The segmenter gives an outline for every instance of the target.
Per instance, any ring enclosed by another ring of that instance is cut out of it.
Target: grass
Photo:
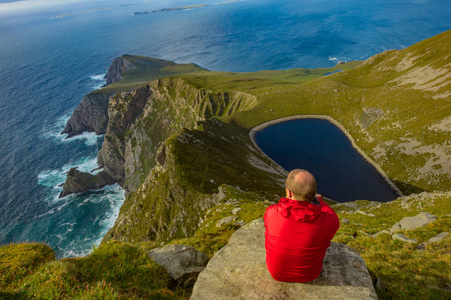
[[[449,299],[451,292],[445,288],[451,286],[451,240],[449,236],[441,242],[432,244],[427,243],[430,238],[442,232],[448,232],[451,227],[451,208],[449,204],[451,197],[449,193],[430,194],[426,193],[404,197],[388,203],[382,203],[363,201],[355,201],[349,206],[338,204],[333,207],[340,217],[341,225],[333,241],[345,244],[357,250],[364,259],[372,276],[381,278],[385,284],[385,289],[375,288],[380,299]],[[414,216],[421,212],[429,212],[439,217],[435,221],[422,228],[400,231],[408,237],[417,240],[417,244],[410,244],[392,239],[391,235],[383,233],[374,238],[365,234],[374,234],[382,230],[389,230],[393,225],[404,217]],[[357,209],[376,216],[373,217],[356,213]],[[343,218],[350,220],[349,224],[343,223]],[[418,246],[423,244],[424,248]]]
[[[21,274],[13,279],[3,283],[0,293],[0,299],[29,299],[33,298],[44,299],[184,299],[184,291],[173,291],[169,289],[170,281],[165,269],[154,262],[143,248],[122,242],[114,241],[102,245],[94,249],[93,253],[83,258],[76,258],[56,260],[52,252],[53,257],[42,259],[48,255],[49,247],[42,245],[34,244],[34,248],[29,247],[24,250],[24,244],[11,245],[0,247],[1,254],[8,253],[8,261],[1,261],[0,267],[5,269],[14,261],[26,261],[23,256],[42,257],[38,261],[34,260],[28,267],[27,272],[14,274]]]

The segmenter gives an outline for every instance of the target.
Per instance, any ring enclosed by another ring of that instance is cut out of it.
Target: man
[[[316,181],[313,175],[307,171],[295,168],[288,176],[286,182],[286,198],[282,197],[279,203],[268,207],[264,216],[265,226],[266,265],[273,278],[278,281],[293,282],[308,282],[314,280],[320,275],[322,268],[322,262],[331,240],[339,228],[339,220],[336,214],[316,193]]]

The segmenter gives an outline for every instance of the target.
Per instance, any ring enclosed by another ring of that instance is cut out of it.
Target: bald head
[[[317,186],[315,178],[312,174],[305,170],[300,169],[296,169],[291,171],[287,178],[286,185],[289,190],[292,194],[292,199],[304,201],[313,201],[316,194],[316,190]]]

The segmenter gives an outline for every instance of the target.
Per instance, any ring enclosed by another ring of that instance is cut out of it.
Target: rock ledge
[[[264,224],[262,219],[258,219],[247,224],[233,234],[228,245],[219,250],[200,274],[194,286],[192,295],[190,299],[194,300],[209,299],[219,300],[224,299],[244,299],[249,300],[256,299],[285,299],[377,299],[372,282],[364,261],[356,251],[344,245],[333,242],[327,251],[322,272],[319,278],[309,283],[289,283],[275,281],[267,270],[265,261],[264,232]]]

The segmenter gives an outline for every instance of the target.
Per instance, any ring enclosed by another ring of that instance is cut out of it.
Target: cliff
[[[132,91],[142,86],[146,82],[150,82],[159,78],[181,74],[187,74],[195,72],[206,72],[208,71],[194,64],[178,64],[171,61],[145,57],[129,55],[124,55],[121,57],[115,58],[109,68],[105,76],[106,82],[106,86],[83,97],[81,102],[70,117],[62,134],[68,134],[67,138],[86,132],[94,132],[99,135],[106,132],[109,117],[108,112],[108,105],[110,97],[121,91]]]
[[[144,87],[134,92],[119,94],[112,98],[110,104],[110,121],[103,146],[99,154],[99,164],[130,193],[121,209],[121,217],[103,239],[123,239],[128,241],[149,240],[167,240],[192,234],[200,220],[200,213],[218,202],[218,187],[222,184],[229,184],[245,190],[258,190],[257,181],[268,186],[266,190],[270,190],[275,193],[280,187],[285,171],[268,159],[253,146],[246,132],[238,127],[219,121],[214,118],[231,115],[237,111],[251,108],[256,103],[255,98],[242,92],[220,93],[197,89],[189,86],[179,79],[174,78],[155,81],[151,86]],[[141,103],[142,109],[137,109],[136,103]]]
[[[104,78],[106,81],[106,85],[122,81],[123,79],[121,74],[125,73],[130,70],[136,68],[131,62],[124,57],[119,57],[114,59],[106,74]]]
[[[69,138],[80,134],[84,132],[95,132],[97,135],[104,134],[106,130],[108,122],[108,109],[109,97],[113,95],[113,91],[108,93],[92,93],[84,96],[80,104],[74,111],[67,123],[65,128],[62,134],[68,134],[67,138]]]

